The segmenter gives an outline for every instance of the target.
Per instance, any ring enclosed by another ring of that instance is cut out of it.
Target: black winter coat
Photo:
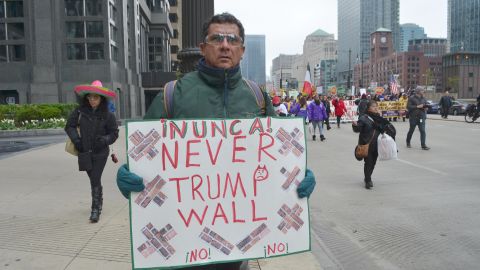
[[[358,144],[366,144],[370,142],[369,152],[373,151],[377,151],[377,141],[380,134],[386,133],[394,139],[396,135],[396,131],[393,125],[389,121],[378,115],[376,116],[371,116],[367,114],[363,114],[358,120],[357,125],[352,125],[353,131],[359,134]]]
[[[84,152],[88,151],[93,153],[93,157],[108,156],[109,152],[109,145],[113,144],[118,139],[118,127],[114,113],[108,112],[103,112],[99,110],[92,111],[94,110],[89,107],[81,107],[74,110],[69,117],[66,124],[65,130],[70,139],[74,142],[80,139]],[[80,128],[80,135],[77,131],[77,122]],[[99,140],[100,136],[104,140]]]

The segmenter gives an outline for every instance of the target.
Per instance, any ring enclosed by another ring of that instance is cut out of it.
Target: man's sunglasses
[[[242,38],[234,34],[211,34],[213,35],[208,35],[205,39],[205,43],[212,45],[218,46],[222,44],[225,39],[226,39],[228,44],[232,46],[242,46],[243,42]]]

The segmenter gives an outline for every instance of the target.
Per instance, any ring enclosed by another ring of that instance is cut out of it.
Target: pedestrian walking
[[[281,98],[279,96],[275,96],[274,98],[273,96],[272,102],[274,110],[277,116],[283,116],[283,117],[288,115],[288,111],[285,104],[281,102]]]
[[[409,114],[409,119],[410,127],[407,136],[406,140],[407,148],[411,148],[411,139],[414,131],[417,126],[420,132],[421,149],[425,150],[429,150],[431,148],[426,145],[426,133],[425,129],[426,123],[426,118],[427,102],[424,96],[424,88],[419,86],[415,90],[415,94],[411,96],[408,100],[407,107]]]
[[[304,121],[305,124],[307,120],[307,107],[306,98],[302,96],[303,97],[300,97],[299,101],[294,104],[290,111],[290,114],[295,116],[298,117],[303,117]]]
[[[240,21],[228,12],[212,16],[203,26],[203,42],[200,46],[203,57],[198,63],[197,70],[186,74],[173,86],[170,99],[173,111],[168,108],[168,103],[164,103],[164,95],[168,96],[168,92],[157,96],[143,119],[166,119],[219,118],[223,119],[231,118],[272,116],[276,115],[269,97],[255,85],[248,84],[242,77],[239,63],[245,50],[244,43],[244,29]],[[126,164],[119,169],[117,176],[117,184],[123,195],[128,198],[130,192],[134,191],[139,192],[145,188],[141,177],[129,171]],[[299,197],[308,197],[313,191],[315,184],[315,178],[311,171],[307,169],[306,176],[296,189]],[[242,269],[242,262],[229,262],[203,266],[182,268],[180,269],[211,270],[235,270]],[[260,107],[255,93],[260,94],[265,105]],[[166,89],[174,84],[167,83]],[[244,261],[243,265],[247,265]]]
[[[331,128],[329,120],[329,117],[331,113],[331,109],[330,102],[329,98],[325,95],[322,98],[322,102],[326,110],[327,115],[326,119],[322,123],[322,129],[324,124],[327,126],[327,130],[330,130]]]
[[[445,91],[439,102],[439,104],[441,107],[441,114],[442,118],[447,119],[448,119],[448,117],[449,111],[452,105],[452,100],[450,96],[448,91]]]
[[[337,96],[332,102],[332,104],[335,108],[335,112],[337,123],[337,127],[340,128],[340,122],[343,115],[347,112],[345,104],[342,97],[338,98]]]
[[[318,126],[321,141],[325,141],[325,137],[323,133],[323,128],[321,124],[327,117],[326,109],[325,108],[323,104],[320,100],[317,94],[314,98],[314,102],[313,102],[308,106],[307,111],[308,115],[309,123],[311,123],[313,128],[313,131],[312,138],[314,142],[316,139],[316,129]]]
[[[115,97],[115,92],[103,87],[101,82],[97,80],[90,85],[80,85],[75,87],[75,93],[80,97],[80,106],[71,113],[66,123],[65,130],[68,136],[74,144],[78,154],[79,171],[86,171],[90,181],[92,202],[91,207],[90,221],[94,223],[99,221],[103,205],[103,191],[101,177],[109,155],[109,145],[113,144],[118,138],[118,125],[114,114],[109,111],[108,106],[108,100]]]
[[[366,113],[368,101],[366,94],[362,94],[361,99],[358,100],[357,108],[357,112],[359,116],[361,116]]]
[[[358,122],[352,122],[352,127],[354,132],[359,133],[358,144],[363,145],[368,144],[368,156],[364,158],[364,181],[366,189],[370,189],[373,187],[372,176],[378,156],[377,140],[379,135],[385,132],[394,138],[396,134],[389,134],[388,130],[393,130],[386,127],[391,124],[389,121],[380,116],[377,103],[375,100],[370,100],[367,104],[366,109],[366,113],[359,117]]]

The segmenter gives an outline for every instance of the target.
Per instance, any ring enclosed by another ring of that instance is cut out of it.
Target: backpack
[[[173,96],[177,80],[169,82],[165,84],[164,89],[164,109],[167,114],[167,118],[171,118],[173,114]],[[256,83],[250,80],[243,78],[244,81],[250,89],[256,100],[257,104],[261,110],[262,115],[266,115],[266,106],[264,93]]]

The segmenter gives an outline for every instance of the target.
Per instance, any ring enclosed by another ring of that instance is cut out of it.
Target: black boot
[[[101,203],[102,189],[101,187],[94,187],[92,190],[92,203],[90,220],[93,224],[94,223],[98,222],[101,212],[100,207]]]
[[[371,189],[373,187],[373,183],[370,179],[369,181],[365,181],[365,188],[367,189]]]
[[[326,139],[324,135],[320,135],[321,142],[322,141],[324,141]]]
[[[313,135],[312,138],[314,142],[316,139],[316,135]]]

